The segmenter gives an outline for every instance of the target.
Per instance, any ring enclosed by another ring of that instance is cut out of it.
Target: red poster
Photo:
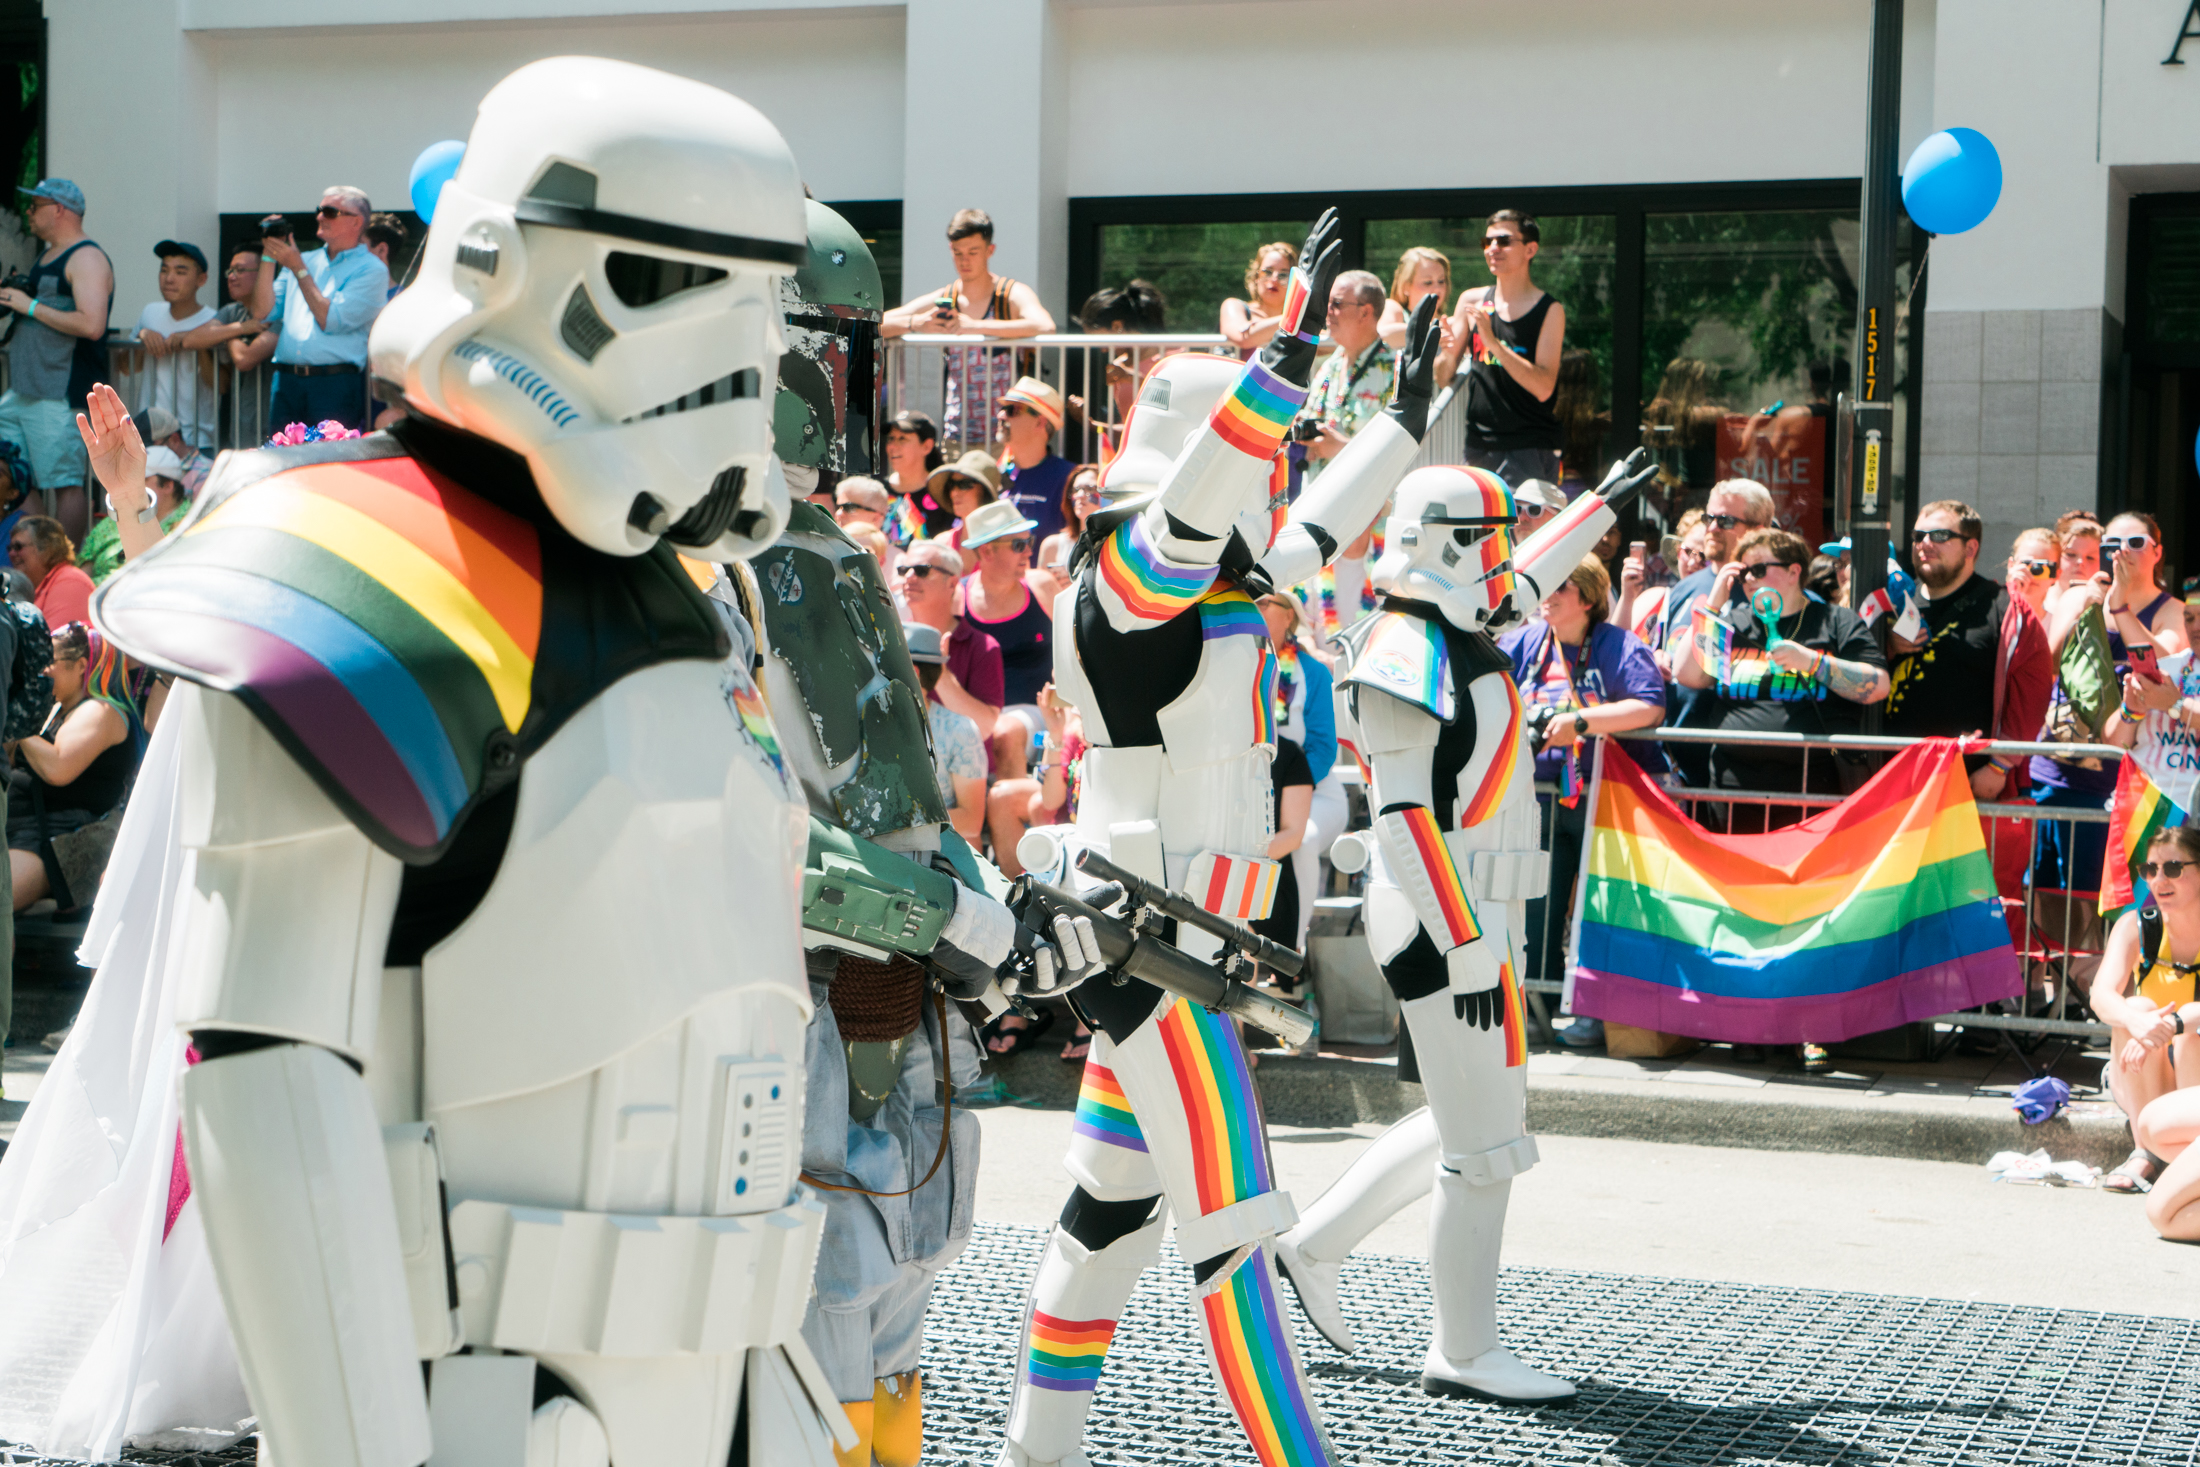
[[[1718,432],[1716,478],[1749,478],[1766,486],[1774,496],[1776,524],[1799,535],[1814,547],[1825,540],[1826,421],[1806,408],[1787,408],[1775,416],[1728,414],[1721,421]]]

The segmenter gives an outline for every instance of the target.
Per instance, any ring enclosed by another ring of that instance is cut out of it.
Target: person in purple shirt
[[[1588,819],[1586,738],[1657,726],[1665,713],[1665,683],[1647,644],[1609,621],[1610,578],[1602,562],[1592,553],[1541,604],[1539,618],[1499,638],[1499,645],[1512,659],[1514,680],[1530,716],[1527,727],[1536,733],[1536,779],[1558,784],[1559,795],[1539,794],[1551,860],[1549,898],[1528,903],[1529,939],[1522,945],[1530,978],[1557,976],[1563,963],[1566,912],[1570,911]],[[1602,1042],[1601,1021],[1581,1017],[1557,1031],[1562,1043],[1590,1048]],[[1629,742],[1626,752],[1650,773],[1661,773],[1668,767],[1656,743]]]
[[[1059,391],[1035,378],[1022,376],[1001,398],[998,412],[1005,479],[1001,497],[1015,504],[1024,517],[1035,522],[1035,544],[1063,529],[1062,491],[1076,465],[1051,451],[1052,439],[1064,423],[1064,403]]]

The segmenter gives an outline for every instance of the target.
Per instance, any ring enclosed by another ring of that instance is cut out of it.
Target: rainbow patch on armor
[[[1524,719],[1523,708],[1517,688],[1509,677],[1502,680],[1508,704],[1507,723],[1499,739],[1491,762],[1473,796],[1459,811],[1457,827],[1464,830],[1481,824],[1493,817],[1506,795],[1512,778],[1520,761],[1517,757]]]
[[[1455,696],[1449,672],[1449,647],[1440,628],[1433,619],[1388,612],[1374,630],[1354,668],[1351,679],[1371,684],[1446,721],[1454,714]]]
[[[1202,1216],[1272,1190],[1257,1093],[1234,1022],[1179,998],[1157,1025],[1188,1123],[1199,1210]]]
[[[1522,993],[1510,959],[1500,966],[1500,986],[1502,997],[1503,1027],[1506,1067],[1511,1068],[1523,1066],[1527,1058],[1525,1021]]]
[[[1089,1392],[1096,1389],[1117,1322],[1107,1319],[1081,1321],[1063,1320],[1035,1309],[1031,1319],[1026,1367],[1026,1383],[1039,1389]]]
[[[1264,1248],[1253,1247],[1222,1277],[1203,1285],[1200,1302],[1214,1363],[1228,1399],[1264,1467],[1313,1467],[1333,1461],[1296,1359],[1274,1276]]]
[[[1255,637],[1265,643],[1268,636],[1266,622],[1258,606],[1244,590],[1233,586],[1214,591],[1199,602],[1203,641],[1210,642],[1234,636]]]
[[[1073,1121],[1073,1133],[1090,1137],[1105,1144],[1143,1153],[1149,1150],[1134,1112],[1113,1072],[1088,1058],[1082,1077],[1079,1098]]]
[[[787,771],[768,708],[755,684],[741,678],[730,682],[726,690],[729,703],[739,718],[744,734],[766,757],[784,785],[787,779]]]
[[[1247,363],[1232,393],[1216,406],[1208,424],[1229,446],[1264,463],[1272,459],[1306,398],[1308,389],[1290,384],[1257,360]]]
[[[1260,921],[1270,914],[1282,864],[1278,861],[1205,851],[1194,859],[1187,875],[1185,891],[1195,893],[1202,908],[1214,914],[1242,922]]]
[[[1166,621],[1208,595],[1219,573],[1219,566],[1177,566],[1167,561],[1154,544],[1141,511],[1119,527],[1101,544],[1097,572],[1105,585],[1135,617],[1151,621]]]
[[[1465,890],[1459,873],[1433,812],[1425,806],[1412,806],[1400,812],[1407,835],[1427,875],[1446,925],[1447,950],[1478,940],[1483,934]]]

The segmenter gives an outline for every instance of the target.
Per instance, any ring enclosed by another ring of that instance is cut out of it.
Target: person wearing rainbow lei
[[[1081,711],[1090,745],[1076,827],[1026,833],[1027,869],[1067,875],[1070,848],[1083,845],[1240,923],[1267,915],[1280,864],[1263,858],[1271,833],[1268,765],[1274,748],[1275,660],[1255,597],[1310,577],[1369,525],[1413,458],[1428,421],[1437,329],[1427,310],[1414,319],[1395,400],[1294,504],[1284,495],[1279,448],[1308,388],[1323,312],[1340,260],[1333,211],[1315,224],[1287,294],[1283,327],[1250,363],[1182,353],[1155,367],[1125,425],[1125,448],[1107,472],[1109,507],[1091,517],[1056,607],[1056,688]],[[1195,1310],[1222,1391],[1266,1467],[1336,1462],[1284,1318],[1272,1242],[1296,1217],[1289,1195],[1275,1185],[1246,1053],[1229,1020],[1134,979],[1085,986],[1072,1001],[1095,1033],[1067,1164],[1076,1186],[1046,1247],[1033,1285],[1001,1467],[1084,1466],[1083,1429],[1117,1321],[1174,1212],[1178,1247],[1193,1266]],[[1213,939],[1179,928],[1176,942],[1197,958],[1214,952]]]
[[[1631,459],[1514,553],[1515,502],[1507,484],[1488,469],[1422,467],[1399,485],[1373,581],[1385,598],[1381,609],[1346,636],[1351,668],[1340,680],[1339,739],[1352,741],[1369,768],[1373,836],[1341,841],[1332,856],[1347,871],[1367,867],[1367,938],[1399,1002],[1411,1054],[1430,1103],[1381,1135],[1275,1244],[1280,1263],[1316,1328],[1341,1350],[1354,1346],[1337,1294],[1342,1260],[1373,1225],[1435,1186],[1430,1255],[1435,1327],[1420,1383],[1426,1392],[1516,1404],[1564,1404],[1576,1387],[1531,1368],[1498,1344],[1495,1310],[1497,1273],[1510,1180],[1535,1164],[1538,1149],[1525,1127],[1526,1040],[1517,942],[1525,937],[1526,901],[1544,894],[1549,874],[1541,843],[1526,713],[1506,655],[1490,636],[1562,583],[1651,473]]]

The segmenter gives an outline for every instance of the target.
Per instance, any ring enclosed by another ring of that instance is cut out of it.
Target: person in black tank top
[[[1467,462],[1494,471],[1513,486],[1532,478],[1558,483],[1564,435],[1555,411],[1558,365],[1563,346],[1565,312],[1562,304],[1533,285],[1529,265],[1539,249],[1539,232],[1533,216],[1502,209],[1491,216],[1485,231],[1485,258],[1497,285],[1463,293],[1453,320],[1459,334],[1455,372],[1465,372]]]
[[[91,898],[91,890],[73,891],[53,841],[93,823],[122,804],[142,752],[143,730],[120,676],[119,658],[103,638],[81,624],[72,624],[55,633],[52,672],[56,704],[41,733],[18,743],[9,776],[7,833],[15,911],[51,894],[64,912]],[[78,870],[79,883],[98,873]]]

